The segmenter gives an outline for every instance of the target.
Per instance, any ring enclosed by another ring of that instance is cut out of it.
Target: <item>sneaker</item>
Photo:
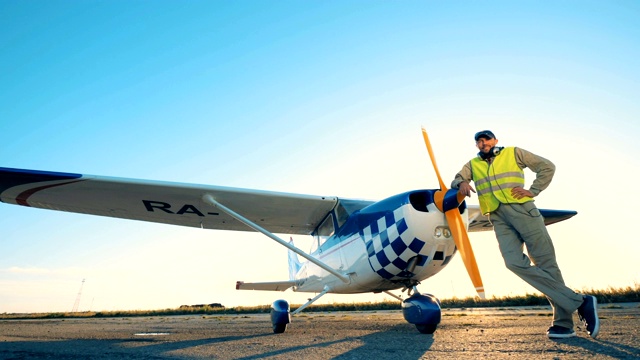
[[[578,311],[579,318],[585,325],[587,332],[592,338],[596,338],[598,334],[600,325],[599,320],[597,313],[597,300],[595,296],[587,295],[582,296],[584,299],[583,304],[577,309]]]
[[[576,335],[575,331],[571,328],[567,328],[565,327],[554,325],[547,330],[547,334],[548,338],[553,339],[559,339],[566,338],[575,337]]]

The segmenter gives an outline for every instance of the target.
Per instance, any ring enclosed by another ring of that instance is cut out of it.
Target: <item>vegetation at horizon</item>
[[[149,310],[124,310],[118,311],[34,313],[30,314],[18,313],[0,313],[0,320],[23,319],[76,318],[100,318],[123,317],[190,315],[209,315],[270,313],[271,305],[266,305],[247,307],[241,306],[227,308],[216,304],[198,306],[183,306],[173,309]],[[481,299],[476,297],[441,299],[441,305],[442,309],[453,308],[509,307],[514,306],[532,306],[549,305],[546,297],[540,294],[527,294],[522,296],[493,297],[489,299]],[[305,312],[361,311],[390,310],[401,310],[401,305],[399,301],[386,300],[380,302],[319,304],[310,306]],[[605,304],[631,302],[640,302],[640,282],[631,286],[620,288],[610,288],[605,290],[583,289],[579,292],[596,296],[599,304]],[[300,304],[292,305],[291,311],[299,308]]]

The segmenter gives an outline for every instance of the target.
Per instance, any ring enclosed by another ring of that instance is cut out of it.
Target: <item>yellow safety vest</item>
[[[496,210],[501,203],[524,203],[534,200],[530,197],[524,197],[520,199],[515,199],[511,193],[512,189],[516,187],[524,187],[525,183],[524,174],[523,170],[517,165],[514,147],[503,148],[490,164],[478,157],[471,160],[472,177],[475,184],[481,210],[484,215]]]

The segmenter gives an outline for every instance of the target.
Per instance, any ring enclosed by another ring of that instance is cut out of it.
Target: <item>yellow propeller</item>
[[[444,183],[438,169],[433,151],[426,131],[423,126],[422,131],[425,143],[432,163],[440,185],[440,190],[434,194],[434,203],[439,210],[444,212],[457,248],[473,284],[480,298],[485,299],[484,288],[477,264],[469,239],[466,227],[460,214],[458,207],[464,200],[464,195],[447,193],[448,189]],[[452,205],[452,201],[456,202]]]

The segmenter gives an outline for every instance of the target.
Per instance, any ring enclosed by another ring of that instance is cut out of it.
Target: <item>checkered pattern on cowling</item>
[[[369,225],[362,230],[361,235],[365,243],[368,255],[369,262],[373,270],[382,277],[389,280],[395,280],[410,278],[413,274],[406,270],[408,262],[411,258],[419,254],[425,244],[425,242],[414,237],[410,237],[407,231],[408,227],[402,213],[402,209],[396,209],[393,213],[389,213]]]

